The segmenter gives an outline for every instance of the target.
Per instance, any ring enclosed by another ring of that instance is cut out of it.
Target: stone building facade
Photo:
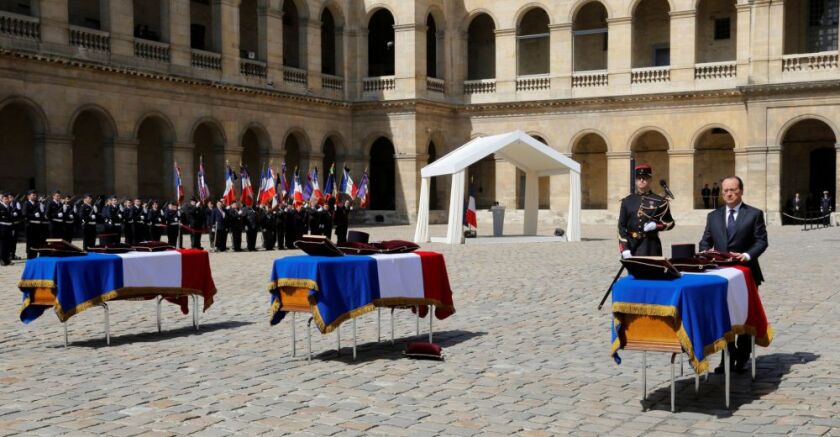
[[[188,195],[195,191],[195,174],[201,159],[207,171],[211,192],[221,194],[224,163],[246,163],[253,173],[265,165],[327,169],[333,164],[350,167],[357,180],[364,168],[370,170],[372,203],[367,215],[398,223],[414,220],[419,192],[419,169],[474,137],[521,129],[582,163],[584,222],[614,221],[620,200],[629,190],[631,162],[648,162],[654,166],[656,179],[666,179],[676,196],[672,207],[679,222],[701,223],[706,212],[699,190],[730,174],[740,174],[746,183],[746,201],[767,211],[769,221],[777,223],[794,192],[814,198],[827,189],[835,199],[839,190],[840,81],[837,0],[8,0],[0,1],[0,187],[17,191],[29,188],[172,198],[173,163],[179,163]],[[470,168],[482,209],[496,201],[512,210],[522,206],[524,175],[509,163],[489,158]],[[555,177],[540,179],[541,218],[552,223],[566,212],[568,180]],[[450,181],[442,179],[433,184],[432,209],[446,210]]]

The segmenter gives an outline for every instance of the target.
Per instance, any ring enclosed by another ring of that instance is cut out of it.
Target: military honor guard
[[[259,217],[259,226],[262,231],[263,237],[263,248],[266,250],[274,250],[277,238],[276,233],[276,226],[277,216],[276,211],[267,205],[261,206],[262,212]]]
[[[338,243],[346,242],[349,224],[349,216],[353,209],[351,201],[349,199],[344,201],[342,205],[336,207],[334,215],[334,222],[336,235]]]
[[[168,244],[174,247],[181,248],[182,246],[180,239],[181,213],[176,204],[174,203],[169,203],[164,214],[164,221],[166,225],[166,232]]]
[[[72,243],[75,236],[78,223],[78,218],[75,207],[72,202],[72,198],[68,193],[64,197],[62,206],[63,224],[63,233],[62,240]]]
[[[25,222],[25,231],[27,259],[33,259],[37,257],[37,253],[32,249],[43,246],[46,241],[46,235],[43,226],[48,223],[43,205],[38,200],[38,195],[36,190],[30,190],[27,194],[27,200],[23,203],[22,212]]]
[[[97,224],[99,220],[99,214],[98,207],[93,204],[93,199],[90,193],[84,194],[82,203],[79,205],[77,213],[81,221],[83,238],[83,249],[86,250],[91,246],[96,245],[97,228]]]
[[[123,214],[118,200],[116,196],[112,194],[109,198],[106,204],[103,208],[102,214],[104,225],[104,232],[100,236],[100,244],[105,245],[112,245],[120,243],[123,230]]]
[[[134,224],[133,231],[135,243],[140,243],[149,240],[149,217],[147,205],[143,203],[141,199],[135,197],[132,207],[132,215],[134,219]]]
[[[188,225],[190,228],[191,248],[196,249],[203,249],[201,242],[202,235],[207,225],[207,222],[205,209],[198,200],[194,197],[190,199],[190,204],[185,211],[188,219]]]
[[[60,239],[64,236],[64,218],[62,199],[60,191],[55,191],[52,196],[52,200],[48,202],[46,210],[47,214],[49,233],[49,238]]]
[[[224,199],[221,199],[213,210],[212,223],[214,233],[213,244],[217,251],[224,252],[227,250],[227,233],[229,221],[228,214],[225,207]]]
[[[164,212],[160,208],[160,203],[156,200],[151,201],[151,207],[149,211],[150,235],[152,241],[161,241],[161,237],[166,227],[164,219]]]
[[[619,237],[619,247],[622,257],[627,258],[631,256],[662,256],[663,252],[659,232],[672,229],[675,224],[670,211],[670,205],[668,199],[651,192],[650,185],[652,174],[652,167],[646,163],[635,167],[635,192],[622,199],[619,215],[618,229]]]
[[[820,215],[824,217],[823,220],[823,224],[827,226],[830,224],[830,214],[833,209],[833,200],[828,190],[824,190],[823,195],[820,199]]]
[[[11,193],[4,192],[0,194],[0,265],[6,266],[11,264],[12,256],[12,247],[16,244],[15,237],[15,229],[14,216],[16,213],[14,207],[11,202]]]
[[[256,241],[258,233],[258,219],[256,211],[251,206],[244,205],[241,210],[242,214],[242,222],[246,236],[246,246],[248,251],[256,251]]]
[[[231,204],[227,212],[228,222],[228,230],[231,235],[233,249],[236,253],[242,251],[242,242],[243,220],[244,213],[241,209],[238,202],[234,201]]]

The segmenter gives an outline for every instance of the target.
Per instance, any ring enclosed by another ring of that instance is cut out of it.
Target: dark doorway
[[[370,168],[369,172],[370,184],[369,190],[371,198],[370,205],[370,210],[396,210],[395,194],[396,192],[395,187],[396,171],[394,155],[395,155],[395,150],[391,141],[386,138],[379,138],[372,144],[370,155]]]

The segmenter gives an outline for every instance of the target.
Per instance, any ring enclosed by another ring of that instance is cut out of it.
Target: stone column
[[[307,47],[305,48],[306,58],[306,63],[304,68],[308,70],[308,89],[315,91],[322,89],[322,83],[321,79],[322,75],[321,28],[320,19],[313,19],[306,20],[303,30],[307,34],[306,39]]]
[[[746,173],[741,175],[745,185],[744,198],[745,202],[751,205],[764,210],[768,213],[768,221],[771,217],[771,212],[777,213],[779,209],[780,185],[780,168],[781,147],[768,147],[764,145],[748,146],[744,152],[746,164]]]
[[[111,0],[99,3],[104,6],[101,11],[105,24],[102,30],[107,30],[110,34],[111,53],[113,58],[119,59],[134,58],[134,38],[133,34],[134,24],[133,0]]]
[[[40,5],[39,9],[40,17],[40,27],[42,46],[42,50],[52,52],[65,53],[69,51],[69,29],[68,31],[69,19],[68,0],[40,0]]]
[[[633,188],[629,185],[630,179],[630,152],[607,152],[607,173],[609,177],[607,181],[608,192],[607,209],[611,211],[618,212],[620,206],[621,200],[629,194]]]
[[[777,39],[771,33],[769,28],[771,19],[770,14],[770,1],[760,1],[751,5],[751,13],[752,25],[751,29],[750,58],[751,64],[750,69],[749,80],[755,83],[767,83],[769,76],[768,70],[769,48],[771,41]],[[782,42],[784,38],[782,31],[772,32],[773,33],[778,33]],[[775,30],[782,29],[778,26]]]
[[[751,13],[752,6],[748,4],[738,4],[736,7],[737,22],[736,20],[736,59],[738,84],[746,84],[749,80],[750,70],[749,66],[751,53],[750,40],[752,14]]]
[[[106,192],[111,193],[115,193],[119,196],[134,197],[138,195],[138,158],[137,160],[139,140],[131,139],[115,139],[112,146],[105,146],[105,168],[112,168],[112,174],[106,171]],[[108,153],[108,149],[111,149],[111,153]]]
[[[753,187],[750,189],[755,189],[757,184],[764,191],[766,202],[757,206],[768,212],[768,221],[781,218],[780,215],[782,211],[781,204],[781,147],[777,146],[772,146],[767,148],[765,160],[766,164],[766,177],[764,186],[761,186],[760,181],[753,181]],[[756,157],[760,159],[760,155]]]
[[[632,17],[621,17],[607,20],[608,30],[608,72],[609,88],[614,91],[624,89],[630,85],[630,72],[632,64],[632,41],[631,37],[632,21]]]
[[[173,175],[173,161],[178,163],[181,170],[181,179],[185,194],[185,199],[189,199],[193,194],[197,197],[196,174],[193,170],[195,168],[194,155],[194,145],[191,143],[176,143],[165,148],[165,156],[170,153],[172,160],[164,160],[165,163],[169,163],[169,171],[165,174]],[[172,192],[174,197],[174,181],[170,181],[169,188],[165,188],[165,192]]]
[[[283,14],[282,10],[274,7],[268,7],[264,8],[260,8],[261,24],[264,18],[266,33],[266,45],[267,81],[273,83],[275,88],[281,87],[283,83],[283,25],[282,20]]]
[[[495,187],[496,201],[502,206],[512,211],[517,209],[516,196],[516,166],[501,158],[497,157],[495,160]]]
[[[840,206],[840,200],[837,198],[840,197],[840,144],[836,144],[835,147],[836,151],[835,166],[835,184],[834,199],[835,203],[834,207],[833,212],[837,213]]]
[[[190,0],[162,0],[163,7],[162,18],[163,18],[162,27],[165,33],[164,38],[170,45],[170,55],[173,71],[186,74],[191,70],[190,23]]]
[[[670,12],[670,38],[671,82],[684,83],[693,83],[694,79],[694,75],[696,46],[696,10],[687,10]]]
[[[313,168],[317,167],[319,174],[319,180],[323,180],[322,175],[324,170],[321,168],[323,163],[324,154],[319,152],[312,152],[302,159],[302,166],[306,163],[306,173],[308,174]],[[303,181],[303,174],[302,179]]]
[[[517,65],[516,29],[498,29],[495,31],[496,39],[496,92],[500,100],[515,97],[516,87]]]
[[[239,6],[242,0],[213,0],[215,6],[219,12],[219,23],[220,29],[215,31],[221,33],[219,51],[222,56],[222,76],[224,80],[234,82],[239,81],[241,76],[239,72],[240,57],[239,48]]]
[[[427,159],[427,155],[422,155],[410,153],[397,153],[395,156],[397,175],[396,176],[396,210],[398,217],[407,221],[412,224],[416,223],[417,211],[419,197],[420,177],[420,172],[423,161]]]
[[[395,61],[396,91],[403,98],[414,98],[419,92],[421,80],[425,86],[425,41],[422,26],[413,23],[394,26],[395,36]]]
[[[781,80],[782,76],[782,59],[784,52],[784,31],[785,27],[784,18],[784,0],[773,0],[770,6],[769,17],[768,54],[767,68],[768,72],[768,77],[771,82],[776,82]]]
[[[74,189],[73,154],[73,150],[72,143],[73,137],[69,135],[49,135],[51,136],[36,137],[36,143],[42,146],[35,149],[42,149],[42,154],[38,162],[44,162],[43,166],[36,166],[36,188],[41,191],[59,189],[70,192]]]
[[[675,196],[671,203],[673,213],[685,213],[694,210],[694,150],[688,149],[668,150],[669,162],[669,175],[670,179],[667,183]],[[653,182],[658,185],[658,180]]]
[[[573,46],[572,23],[562,23],[549,26],[550,32],[550,44],[551,52],[550,65],[551,87],[552,92],[567,96],[571,89],[571,77],[573,70]]]
[[[467,40],[468,36],[466,32],[456,32],[452,31],[447,34],[446,48],[452,52],[447,54],[447,58],[454,60],[448,67],[446,73],[448,91],[453,95],[459,97],[463,96],[463,85],[467,78],[468,63],[466,54],[468,47]]]

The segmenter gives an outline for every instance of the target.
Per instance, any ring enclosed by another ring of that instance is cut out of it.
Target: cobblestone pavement
[[[313,334],[314,361],[290,357],[290,319],[269,327],[267,283],[272,259],[296,252],[227,253],[210,255],[219,292],[214,306],[203,316],[201,332],[195,332],[173,304],[164,306],[164,334],[156,334],[153,302],[114,302],[111,311],[112,346],[104,347],[101,310],[94,308],[69,320],[71,348],[63,348],[63,329],[51,311],[27,327],[18,321],[20,294],[15,287],[23,264],[0,269],[3,297],[0,306],[0,435],[23,433],[35,435],[195,435],[260,434],[368,435],[579,434],[840,434],[840,276],[838,272],[840,228],[803,232],[796,228],[770,228],[770,249],[761,259],[768,281],[761,289],[767,314],[778,335],[769,349],[759,348],[757,381],[751,384],[747,375],[733,376],[731,412],[723,409],[723,377],[712,376],[695,399],[690,371],[677,384],[677,414],[669,413],[669,356],[649,353],[647,412],[641,403],[640,354],[626,351],[619,367],[608,357],[610,316],[594,309],[618,266],[613,226],[583,227],[587,242],[427,247],[445,252],[458,314],[435,323],[436,339],[445,349],[446,362],[409,360],[400,355],[406,341],[414,339],[415,321],[409,312],[397,312],[397,344],[376,343],[376,312],[359,318],[359,360],[350,360],[350,323],[343,325],[343,355],[335,357],[335,335]],[[679,227],[664,237],[666,247],[675,242],[697,242],[701,228]],[[410,238],[413,227],[370,228],[373,239]],[[303,317],[298,317],[298,351],[305,350]],[[383,313],[383,337],[389,325]]]

